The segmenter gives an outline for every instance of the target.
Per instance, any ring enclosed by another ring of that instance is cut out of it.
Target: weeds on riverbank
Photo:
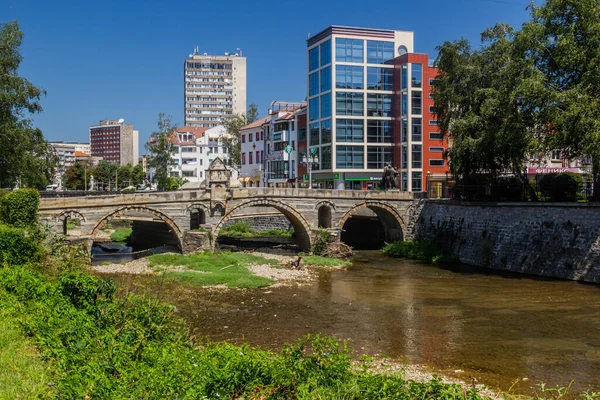
[[[251,265],[277,265],[279,261],[245,253],[221,252],[205,252],[188,255],[172,254],[160,254],[149,257],[151,267],[160,268],[161,266],[168,267],[182,267],[182,271],[164,270],[165,276],[176,279],[182,283],[186,283],[198,286],[226,285],[227,287],[250,288],[259,288],[271,285],[274,281],[270,279],[254,275],[248,268]]]
[[[129,237],[131,236],[132,232],[132,228],[117,228],[110,236],[111,241],[116,242],[126,242]]]
[[[423,383],[406,381],[397,375],[385,376],[353,371],[350,365],[350,352],[345,344],[333,339],[316,336],[308,336],[276,353],[249,347],[223,343],[193,342],[181,320],[174,316],[172,307],[162,302],[130,295],[124,298],[114,297],[115,289],[110,282],[81,273],[70,272],[53,281],[28,267],[0,268],[0,300],[2,307],[37,344],[43,357],[51,361],[57,398],[256,398],[288,399],[341,398],[368,399],[392,398],[407,399],[482,399],[475,390],[464,390],[458,385],[444,385],[439,380]]]
[[[397,241],[392,243],[386,243],[382,250],[382,252],[390,256],[421,260],[434,263],[446,264],[459,262],[458,257],[449,252],[443,250],[436,241],[417,241],[411,242]]]
[[[223,228],[219,231],[219,236],[235,238],[249,238],[269,236],[274,236],[288,238],[295,237],[295,233],[293,228],[287,229],[271,229],[263,231],[258,231],[251,228],[247,221],[236,221],[230,225]]]
[[[303,255],[302,258],[302,262],[306,265],[326,267],[342,267],[351,266],[352,264],[351,262],[340,259],[315,255]]]

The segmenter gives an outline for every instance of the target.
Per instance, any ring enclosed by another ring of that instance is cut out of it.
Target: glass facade
[[[364,116],[364,94],[357,92],[336,92],[336,113],[339,115],[360,116]]]
[[[364,146],[344,146],[336,145],[336,168],[341,169],[364,169]]]
[[[320,124],[318,123],[312,123],[314,124],[310,124],[309,137],[309,145],[314,146],[314,145],[318,145],[320,142],[320,134],[319,130]]]
[[[402,96],[401,105],[401,114],[402,116],[406,116],[407,114],[408,104],[407,93],[402,93],[401,98]]]
[[[357,39],[336,38],[335,44],[336,48],[336,62],[351,62],[362,63],[363,61],[364,41]]]
[[[332,123],[330,119],[326,120],[321,122],[321,144],[327,144],[331,143],[331,140],[332,136],[331,131]]]
[[[319,93],[319,74],[320,73],[316,72],[309,75],[309,96],[313,96]]]
[[[332,165],[332,147],[330,146],[325,146],[321,148],[321,168],[326,170],[331,169]]]
[[[317,96],[316,98],[310,99],[309,102],[309,108],[310,110],[309,119],[314,121],[319,119],[319,99]]]
[[[321,70],[320,73],[321,80],[320,84],[320,88],[321,92],[325,92],[331,90],[331,67],[326,67]]]
[[[367,116],[386,117],[392,117],[392,94],[367,93]]]
[[[321,118],[327,118],[331,116],[332,109],[331,100],[331,93],[328,93],[321,96]]]
[[[422,145],[418,144],[413,144],[412,146],[411,159],[412,168],[418,168],[418,169],[422,168]]]
[[[364,121],[356,119],[336,119],[336,142],[364,142]]]
[[[324,66],[331,63],[331,40],[328,40],[320,45],[320,66]]]
[[[309,51],[309,71],[313,71],[319,67],[319,49],[320,48],[316,47]]]
[[[336,65],[336,88],[341,89],[364,89],[364,72],[363,67],[356,66]]]
[[[401,122],[401,142],[405,143],[406,141],[407,143],[407,134],[408,128],[407,119],[402,119]]]
[[[411,94],[411,113],[417,115],[421,115],[422,113],[422,92],[420,91],[412,91]]]
[[[420,118],[412,118],[411,123],[412,121],[412,129],[411,140],[417,142],[421,142],[422,140],[422,119]]]
[[[389,68],[369,67],[367,69],[367,90],[386,90],[390,91],[393,90],[393,69]]]
[[[376,41],[367,40],[367,63],[372,64],[381,64],[388,63],[393,61],[394,55],[394,42]]]
[[[401,89],[406,89],[407,87],[407,66],[405,65],[402,66],[401,79]]]
[[[422,172],[412,172],[412,190],[413,192],[417,192],[422,191]]]
[[[368,120],[367,131],[367,142],[372,143],[393,143],[393,126],[391,121],[383,120]]]
[[[422,65],[420,64],[411,64],[411,84],[413,88],[421,88],[422,86]]]
[[[372,146],[368,146],[367,151],[367,169],[383,169],[387,163],[393,163],[393,148],[391,147]]]

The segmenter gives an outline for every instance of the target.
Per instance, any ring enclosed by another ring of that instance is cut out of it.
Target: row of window
[[[264,132],[260,131],[258,132],[256,132],[256,139],[257,141],[264,140]],[[255,135],[254,137],[254,133],[249,133],[248,136],[248,142],[253,142]],[[247,135],[243,134],[241,136],[241,142],[244,143],[246,142],[246,136]]]
[[[226,71],[194,71],[186,70],[185,73],[186,76],[190,75],[199,75],[207,76],[209,75],[222,77],[220,76],[232,76],[232,72]]]
[[[223,63],[197,62],[187,62],[186,64],[186,68],[197,68],[195,69],[204,68],[215,69],[222,70],[220,69],[228,70],[232,69],[232,64],[228,63]]]
[[[336,68],[336,88],[341,89],[356,89],[360,90],[365,89],[364,70],[363,66],[338,65]],[[367,67],[367,82],[366,86],[367,90],[382,90],[393,91],[393,69],[389,68]],[[313,73],[309,75],[309,96],[313,96],[317,94],[331,90],[331,67],[327,67],[318,72]]]
[[[338,62],[343,62],[364,63],[364,51],[365,41],[360,39],[335,38],[335,60]],[[393,62],[394,57],[394,42],[366,40],[366,57],[367,63],[374,64],[381,64]],[[311,71],[331,63],[331,42],[327,41],[320,45],[309,50],[309,70]]]
[[[252,152],[247,152],[249,153],[243,152],[241,153],[242,165],[246,165],[246,161],[248,160],[248,164],[261,164],[263,163],[264,151],[257,151],[254,153]],[[255,157],[253,161],[253,156],[255,154]],[[248,155],[248,158],[245,156]]]

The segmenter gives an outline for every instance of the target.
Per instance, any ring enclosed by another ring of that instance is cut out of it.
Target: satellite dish
[[[120,124],[124,122],[124,119],[122,118],[118,120],[118,124],[119,122]]]

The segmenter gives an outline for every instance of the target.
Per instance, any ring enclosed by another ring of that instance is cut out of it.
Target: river
[[[347,340],[357,353],[386,355],[397,361],[425,365],[436,371],[470,381],[474,378],[490,387],[525,394],[532,393],[539,383],[567,386],[573,378],[577,390],[590,388],[600,391],[600,288],[592,285],[511,274],[466,266],[452,269],[442,268],[415,261],[388,258],[376,251],[359,251],[355,257],[353,267],[344,271],[322,271],[315,282],[305,286],[281,287],[258,290],[237,290],[183,289],[160,279],[122,274],[115,277],[123,289],[139,292],[151,291],[176,305],[180,314],[190,322],[196,335],[238,343],[246,342],[275,350],[307,333],[319,333]]]

